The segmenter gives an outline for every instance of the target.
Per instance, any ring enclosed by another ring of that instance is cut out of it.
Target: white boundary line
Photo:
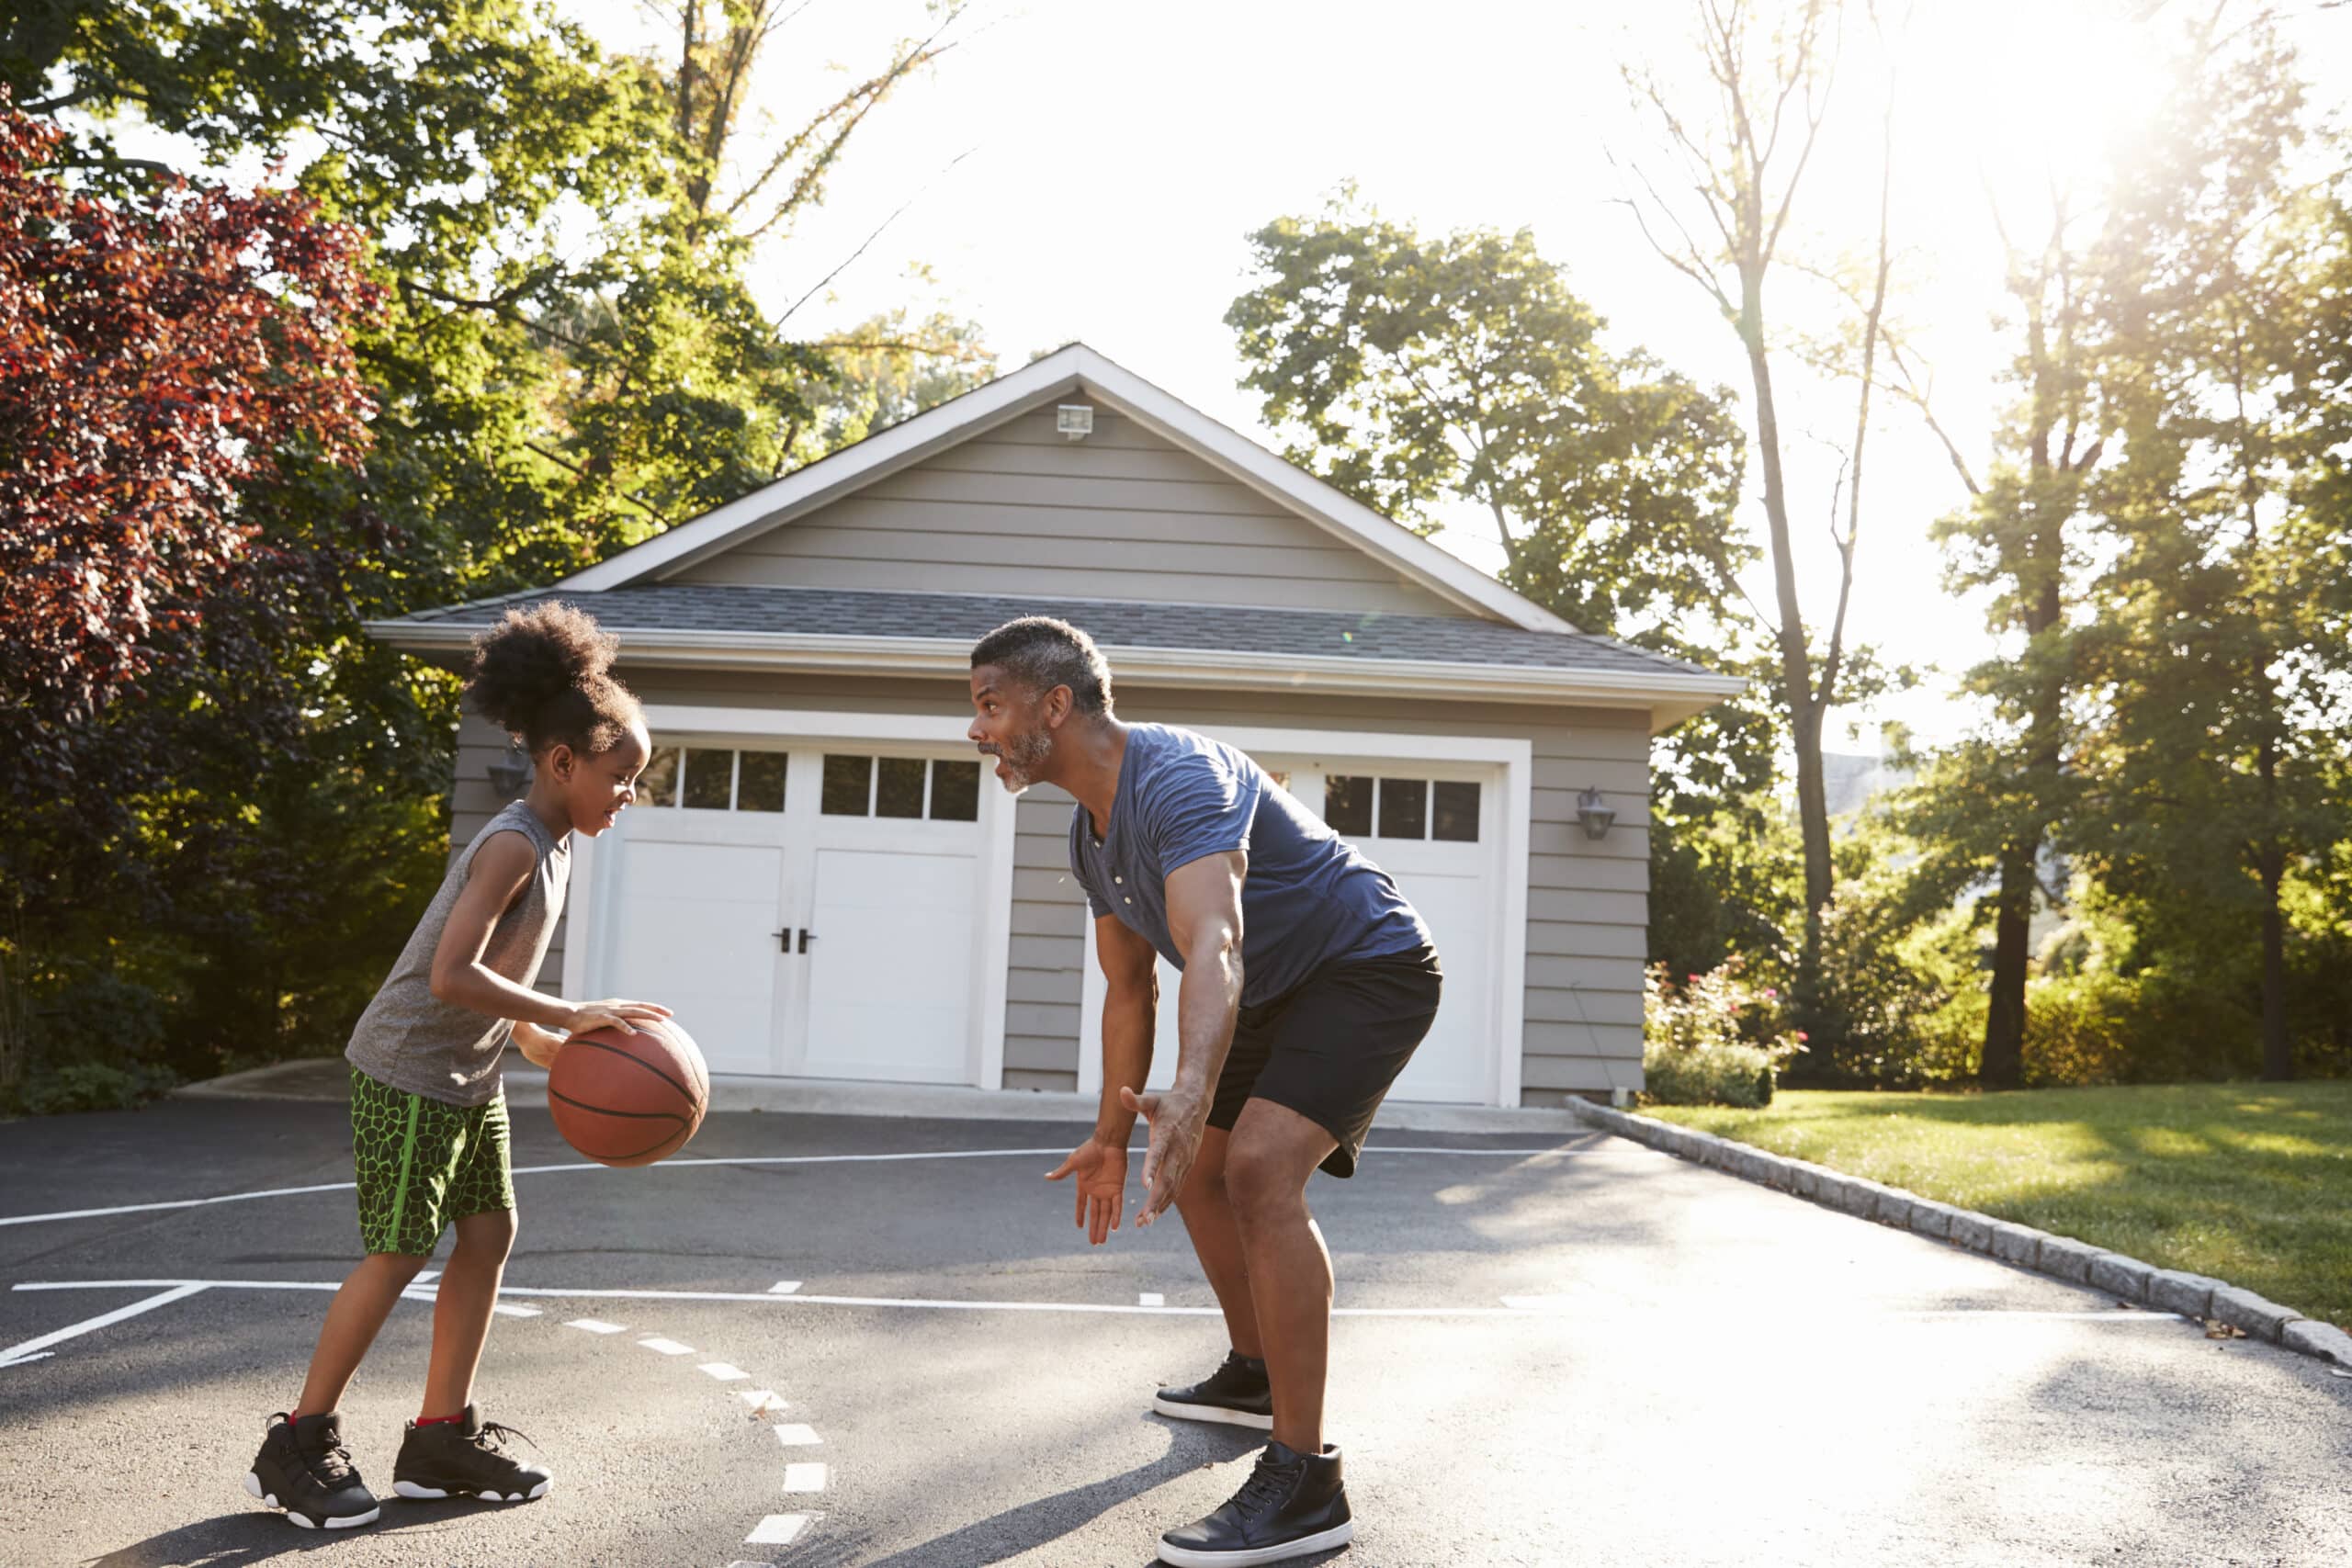
[[[792,1306],[817,1305],[947,1311],[1149,1315],[1215,1316],[1221,1311],[1214,1306],[1149,1306],[1125,1303],[961,1300],[798,1294],[780,1297],[767,1292],[636,1289],[501,1286],[501,1294],[537,1298],[739,1303]],[[16,1292],[174,1287],[164,1295],[75,1327],[78,1333],[208,1289],[288,1292],[334,1292],[340,1281],[175,1280],[133,1280],[20,1282],[11,1286]],[[2177,1314],[2151,1311],[2095,1311],[1981,1308],[1895,1309],[1836,1315],[1914,1320],[2052,1320],[2105,1322],[2188,1322]],[[1628,1314],[1590,1314],[1548,1307],[1463,1305],[1397,1307],[1334,1307],[1333,1316],[1406,1318],[1476,1318],[1617,1320]],[[19,1351],[51,1342],[44,1339],[16,1348]]]
[[[1069,1152],[1066,1146],[1052,1147],[903,1152],[789,1156],[677,1156],[659,1163],[659,1168],[788,1166],[894,1162],[998,1157],[1057,1157]],[[0,1227],[42,1223],[175,1210],[269,1198],[353,1190],[356,1182],[344,1181],[176,1200],[41,1213],[0,1216]],[[1364,1153],[1384,1155],[1415,1154],[1524,1158],[1591,1155],[1613,1151],[1600,1147],[1476,1148],[1409,1145],[1369,1148]],[[594,1162],[582,1161],[512,1168],[512,1176],[605,1170],[610,1168]]]
[[[197,1281],[155,1281],[171,1285],[160,1293],[0,1350],[0,1366],[40,1358],[51,1347],[96,1330],[189,1297],[208,1288],[205,1283]]]

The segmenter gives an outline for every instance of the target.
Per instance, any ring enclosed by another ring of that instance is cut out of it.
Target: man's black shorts
[[[1249,1098],[1268,1099],[1326,1128],[1339,1145],[1320,1165],[1334,1177],[1350,1178],[1378,1105],[1429,1031],[1438,1011],[1442,976],[1437,954],[1426,946],[1413,953],[1329,965],[1282,997],[1238,1010],[1235,1031],[1206,1122],[1230,1133]]]

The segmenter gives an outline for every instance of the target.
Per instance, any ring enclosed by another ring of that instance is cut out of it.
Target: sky
[[[1028,0],[978,7],[952,30],[957,47],[861,128],[818,211],[758,255],[754,287],[774,310],[791,304],[870,239],[867,248],[792,319],[796,331],[831,331],[893,306],[947,309],[979,321],[1005,367],[1079,339],[1238,430],[1267,438],[1222,315],[1249,282],[1246,234],[1278,215],[1316,211],[1349,181],[1385,215],[1436,230],[1525,227],[1609,323],[1612,346],[1642,346],[1688,376],[1734,388],[1750,418],[1745,352],[1704,294],[1657,257],[1624,206],[1629,164],[1666,174],[1654,129],[1634,114],[1620,65],[1646,61],[1672,78],[1695,63],[1686,6],[1451,0],[1445,6],[1199,0],[1182,6]],[[1866,254],[1876,235],[1880,113],[1896,82],[1893,209],[1897,320],[1929,374],[1935,413],[1981,469],[2002,401],[2001,256],[1990,209],[2022,239],[2047,226],[2050,189],[2083,185],[2113,142],[2127,143],[2154,80],[2154,39],[2094,0],[1920,0],[1891,54],[1851,28],[1820,145],[1798,194],[1791,254],[1815,264]],[[1836,717],[1832,749],[1874,750],[1876,719],[1898,720],[1928,741],[1952,738],[1968,721],[1951,678],[1990,649],[1980,604],[1946,593],[1928,525],[1965,499],[1946,455],[1914,412],[1882,397],[1871,431],[1849,637],[1930,672],[1919,689]],[[918,0],[815,0],[770,47],[752,103],[778,129],[789,128],[926,21]],[[1786,355],[1780,365],[1802,604],[1824,626],[1836,604],[1838,565],[1827,525],[1855,421],[1854,387],[1804,374]],[[662,37],[657,14],[639,0],[564,0],[564,7],[614,48],[644,47]],[[2312,70],[2341,83],[2352,16],[2314,14],[2296,25]],[[1833,330],[1819,290],[1791,277],[1773,297],[1792,330]],[[1500,563],[1492,530],[1466,513],[1438,542],[1487,570]],[[1761,499],[1751,493],[1738,521],[1762,538]],[[1747,586],[1770,605],[1770,569],[1758,566]]]
[[[1277,216],[1317,211],[1348,182],[1385,215],[1423,229],[1524,228],[1603,318],[1611,347],[1641,347],[1688,377],[1731,389],[1752,421],[1745,351],[1706,295],[1657,254],[1623,201],[1640,170],[1676,197],[1657,127],[1631,107],[1623,67],[1645,64],[1694,104],[1690,2],[1346,0],[978,0],[948,33],[956,47],[866,120],[828,180],[825,202],[755,254],[754,291],[794,331],[813,338],[898,307],[976,320],[1004,369],[1080,340],[1229,425],[1271,444],[1222,316],[1250,282],[1247,235]],[[1867,257],[1877,235],[1882,110],[1894,104],[1890,226],[1895,255],[1891,318],[1926,373],[1935,414],[1982,474],[2004,400],[2003,255],[1992,213],[2029,246],[2047,231],[2052,191],[2088,191],[2105,157],[2128,155],[2157,80],[2156,31],[2115,21],[2120,0],[1908,0],[1907,21],[1882,49],[1853,5],[1827,118],[1796,197],[1785,254],[1815,265]],[[1929,526],[1966,499],[1946,455],[1915,411],[1881,393],[1870,429],[1849,637],[1925,674],[1919,688],[1832,716],[1831,749],[1874,750],[1879,720],[1899,722],[1929,743],[1952,739],[1970,722],[1952,677],[1993,650],[1980,603],[1946,592]],[[924,0],[808,0],[768,47],[754,79],[745,146],[771,145],[931,25]],[[1829,525],[1855,424],[1855,386],[1808,374],[1784,344],[1775,359],[1801,603],[1809,624],[1826,627],[1839,584]],[[2333,111],[2352,84],[2352,9],[2287,0],[2315,99]],[[553,0],[613,50],[658,49],[671,33],[651,0]],[[1790,336],[1835,333],[1840,313],[1819,286],[1791,271],[1769,284],[1768,311]],[[1469,510],[1451,516],[1437,542],[1484,570],[1501,563],[1492,526]],[[1752,456],[1737,525],[1762,541],[1759,468]],[[1758,604],[1773,603],[1768,564],[1743,581]],[[1906,0],[1878,0],[1890,22]]]

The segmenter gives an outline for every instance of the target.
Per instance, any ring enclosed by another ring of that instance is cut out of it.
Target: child
[[[506,805],[459,853],[390,975],[359,1021],[345,1055],[352,1065],[351,1114],[364,1258],[334,1297],[296,1409],[272,1417],[245,1489],[305,1528],[346,1528],[376,1520],[379,1507],[349,1459],[337,1404],[388,1314],[453,1224],[458,1239],[437,1288],[430,1359],[420,1417],[408,1426],[394,1470],[394,1491],[413,1499],[466,1494],[498,1502],[535,1499],[548,1492],[551,1475],[501,1450],[512,1429],[481,1421],[470,1390],[516,1226],[500,1060],[510,1039],[533,1064],[549,1066],[568,1033],[667,1017],[666,1008],[619,999],[572,1005],[532,988],[566,897],[571,833],[602,834],[629,803],[651,749],[637,699],[608,674],[617,642],[578,609],[553,603],[514,612],[477,639],[465,694],[480,711],[525,741],[535,764],[528,797]]]

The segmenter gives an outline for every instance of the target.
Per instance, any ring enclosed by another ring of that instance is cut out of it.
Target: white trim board
[[[1080,390],[1461,607],[1532,630],[1573,631],[1567,623],[1443,550],[1089,348],[1074,344],[807,467],[557,583],[557,589],[602,590],[666,577],[1056,398]]]
[[[1495,1042],[1495,1105],[1514,1109],[1521,1103],[1525,1024],[1527,917],[1532,827],[1532,742],[1519,737],[1405,734],[1207,724],[1186,726],[1250,753],[1340,763],[1417,761],[1500,767],[1498,841],[1494,850],[1502,872],[1487,985]],[[1082,965],[1078,1072],[1080,1092],[1100,1092],[1102,1081],[1099,1052],[1090,1053],[1089,1039],[1099,1042],[1102,983],[1093,954],[1091,911],[1081,907]]]
[[[1014,800],[982,772],[980,795],[978,907],[975,912],[972,1069],[967,1082],[983,1089],[1001,1089],[1009,967],[1014,845]],[[655,704],[644,707],[647,727],[663,739],[739,741],[776,738],[968,749],[965,721],[952,716]],[[587,998],[598,981],[591,964],[603,936],[598,911],[612,896],[610,861],[595,854],[596,840],[583,835],[576,839],[563,957],[562,987],[567,998]]]

